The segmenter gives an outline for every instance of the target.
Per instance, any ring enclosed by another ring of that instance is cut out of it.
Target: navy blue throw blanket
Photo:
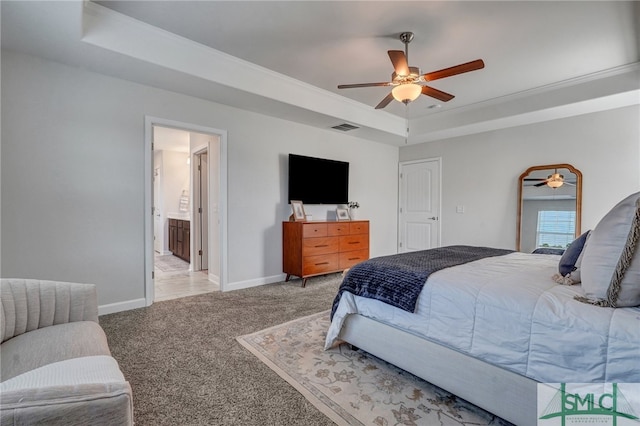
[[[499,256],[514,252],[511,250],[457,245],[412,252],[374,258],[358,264],[351,268],[346,275],[340,287],[332,306],[331,319],[335,313],[342,293],[346,291],[358,296],[376,299],[409,312],[414,312],[418,297],[429,275],[439,270],[488,257]]]

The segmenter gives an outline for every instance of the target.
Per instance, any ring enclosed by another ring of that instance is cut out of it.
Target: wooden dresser
[[[307,277],[343,271],[369,258],[369,221],[355,221],[327,222],[313,221],[311,222],[283,222],[283,272],[287,273],[286,282],[293,276],[302,277],[302,287],[305,287]]]

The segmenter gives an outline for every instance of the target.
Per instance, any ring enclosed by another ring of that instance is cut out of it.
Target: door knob
[[[433,220],[437,220],[437,217],[434,216],[432,217],[426,219]]]

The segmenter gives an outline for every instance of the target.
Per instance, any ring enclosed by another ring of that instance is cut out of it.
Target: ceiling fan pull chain
[[[409,108],[408,103],[405,103],[405,112],[406,128],[405,145],[409,144],[408,143],[409,133],[409,129],[410,123],[409,125],[408,108]]]

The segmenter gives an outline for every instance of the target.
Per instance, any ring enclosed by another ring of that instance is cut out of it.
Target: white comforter
[[[605,308],[588,305],[572,299],[576,295],[582,295],[581,286],[561,286],[552,281],[551,277],[557,270],[559,256],[516,253],[488,258],[442,270],[431,275],[419,297],[415,313],[410,313],[375,300],[344,293],[327,334],[326,348],[331,347],[338,339],[345,316],[355,313],[381,321],[541,382],[561,383],[626,382],[640,383],[640,308]]]

